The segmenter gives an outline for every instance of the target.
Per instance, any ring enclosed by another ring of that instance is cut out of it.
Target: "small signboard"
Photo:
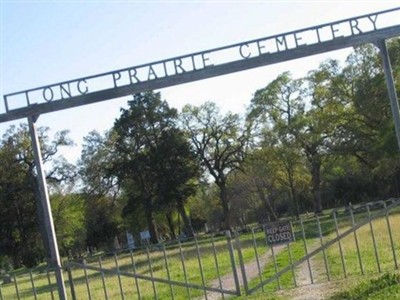
[[[135,244],[134,239],[132,233],[131,233],[127,231],[126,233],[128,248],[132,250],[133,249],[135,248]]]
[[[142,240],[149,240],[150,238],[150,232],[147,230],[145,231],[140,232],[140,236]]]
[[[288,243],[292,242],[295,240],[292,228],[291,223],[290,221],[282,221],[284,222],[279,222],[269,223],[264,226],[264,228],[266,235],[267,244],[270,245],[274,245]]]

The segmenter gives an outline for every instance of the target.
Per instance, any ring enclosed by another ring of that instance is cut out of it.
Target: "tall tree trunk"
[[[320,181],[321,160],[319,156],[320,155],[314,155],[311,157],[311,161],[312,185],[312,189],[314,204],[314,208],[315,214],[321,214],[322,212],[321,192],[320,187],[321,179]]]
[[[20,251],[15,251],[11,256],[13,263],[13,268],[16,269],[21,268],[22,266],[19,254]]]
[[[184,232],[187,237],[192,237],[194,236],[194,232],[190,219],[187,215],[184,206],[183,201],[177,201],[177,205],[178,211],[182,218],[184,225]]]
[[[294,186],[294,182],[292,168],[288,168],[289,185],[290,187],[291,195],[295,208],[295,213],[296,217],[299,217],[300,212],[299,211],[299,206],[297,194]]]
[[[222,222],[221,229],[226,230],[230,230],[232,229],[231,225],[230,212],[229,206],[228,199],[226,184],[225,182],[219,182],[217,184],[220,190],[220,198],[222,206],[223,212],[223,218]]]
[[[148,229],[150,233],[150,242],[156,244],[158,243],[158,234],[154,218],[153,214],[153,210],[150,202],[146,206],[145,211],[146,209],[145,215],[146,213],[146,218]],[[150,199],[147,201],[149,202],[152,200]]]
[[[264,206],[266,209],[270,217],[270,221],[276,221],[278,218],[273,206],[270,202],[270,201],[266,196],[264,192],[263,187],[259,182],[255,182],[257,193],[260,198],[264,204]]]
[[[168,211],[168,213],[167,211],[165,215],[167,220],[167,221],[171,236],[171,238],[175,240],[176,238],[175,231],[175,227],[173,223],[172,216],[172,211]]]

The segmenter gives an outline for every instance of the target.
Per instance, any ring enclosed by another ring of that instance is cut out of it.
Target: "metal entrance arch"
[[[369,14],[275,35],[159,61],[91,76],[75,79],[4,95],[5,113],[0,114],[0,123],[6,122],[22,118],[28,118],[29,126],[34,152],[42,204],[45,212],[45,223],[50,244],[52,263],[56,271],[59,295],[60,299],[66,299],[66,295],[56,238],[53,224],[47,187],[42,166],[42,159],[35,124],[38,117],[42,114],[103,101],[144,91],[157,89],[218,76],[286,61],[367,43],[373,43],[379,48],[382,58],[396,131],[397,140],[400,148],[400,120],[399,107],[390,62],[386,45],[386,40],[390,38],[400,36],[400,7]],[[395,21],[391,24],[387,24],[388,17]]]

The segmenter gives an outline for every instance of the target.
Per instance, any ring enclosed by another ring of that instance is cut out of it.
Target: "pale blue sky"
[[[399,6],[399,1],[220,1],[31,1],[13,1],[1,0],[1,95],[31,88],[150,62],[163,59],[289,31]],[[320,62],[328,58],[344,59],[350,50],[343,50],[306,58],[161,90],[162,96],[174,107],[180,108],[187,103],[198,105],[208,100],[214,101],[226,111],[243,112],[256,89],[263,87],[283,71],[289,70],[297,77],[305,75],[310,69],[317,68]],[[81,138],[94,129],[102,132],[112,126],[114,119],[118,117],[120,107],[125,106],[129,97],[43,115],[39,118],[38,125],[51,127],[53,132],[70,128],[72,137],[78,146],[64,153],[72,162],[79,157]],[[12,122],[0,124],[1,135]],[[0,112],[5,112],[1,101]]]

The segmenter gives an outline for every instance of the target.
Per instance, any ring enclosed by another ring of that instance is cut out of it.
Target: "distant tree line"
[[[84,138],[81,158],[74,166],[58,155],[59,148],[73,145],[66,130],[50,139],[47,128],[41,128],[39,132],[43,158],[45,162],[55,225],[60,251],[63,256],[82,256],[88,248],[109,251],[113,250],[117,238],[123,242],[126,231],[134,233],[138,240],[139,231],[149,230],[152,243],[184,236],[189,237],[205,229],[217,231],[245,227],[249,224],[273,221],[283,216],[298,216],[304,212],[324,213],[322,209],[400,196],[400,160],[385,80],[379,55],[373,46],[365,45],[354,49],[342,66],[337,60],[328,60],[302,78],[292,78],[290,72],[282,73],[264,87],[255,92],[248,108],[244,114],[222,113],[215,103],[207,102],[199,106],[187,105],[179,112],[162,99],[161,94],[152,91],[135,94],[112,127],[105,133],[93,131]],[[40,205],[38,200],[35,168],[27,126],[10,126],[3,136],[0,146],[0,268],[27,266],[33,266],[46,259],[46,245]],[[400,39],[394,39],[388,44],[397,90],[400,91]]]

